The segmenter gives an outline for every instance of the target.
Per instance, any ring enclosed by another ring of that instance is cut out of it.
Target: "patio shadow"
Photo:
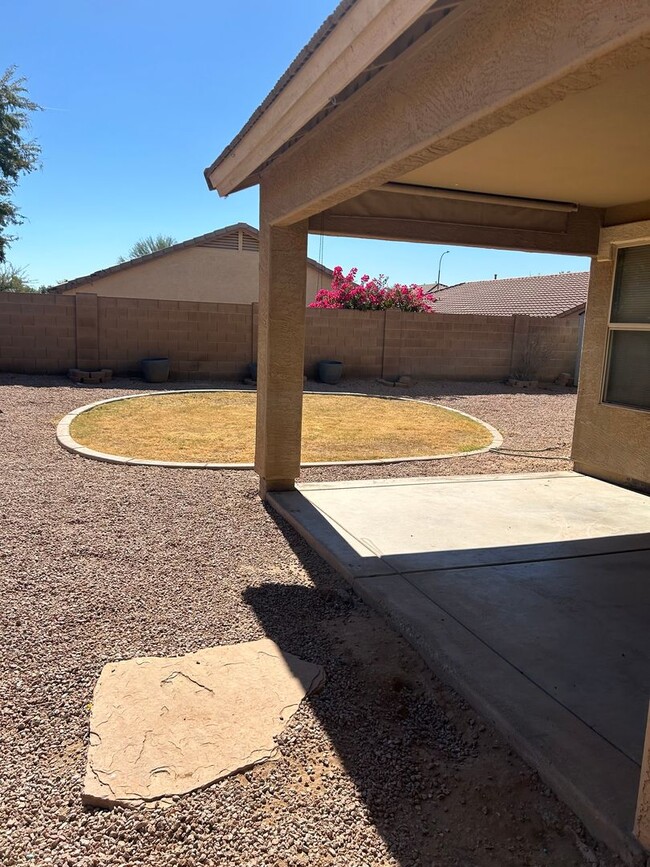
[[[640,863],[641,850],[631,833],[643,745],[650,649],[646,618],[650,607],[650,533],[624,532],[613,522],[613,533],[553,541],[448,550],[400,550],[392,535],[388,554],[382,554],[354,523],[361,513],[351,509],[352,524],[331,509],[325,514],[307,499],[316,491],[332,490],[338,483],[324,483],[285,495],[275,494],[269,512],[318,588],[327,573],[319,554],[350,582],[358,595],[385,616],[432,669],[483,713],[582,819],[590,830],[631,863]],[[319,710],[320,697],[311,702],[359,789],[373,792],[373,779],[379,768],[366,765],[355,727]],[[273,613],[282,611],[288,594],[305,595],[305,588],[268,585],[248,590],[246,596],[268,634],[282,644],[299,626]],[[625,497],[640,498],[633,529],[641,527],[647,518],[647,501],[641,496],[607,486],[615,503],[623,496],[617,518],[636,505]],[[391,847],[407,846],[411,835],[379,813],[373,819]],[[297,606],[315,636],[324,637],[325,622],[314,616],[306,599]],[[381,716],[368,707],[360,714],[366,737],[376,737]],[[427,480],[407,480],[414,483],[412,498]],[[576,474],[554,474],[562,483]],[[390,708],[396,698],[388,693],[385,708]],[[367,491],[376,501],[377,490]]]
[[[404,671],[404,648],[398,637],[369,617],[366,610],[357,611],[341,589],[323,577],[323,569],[295,538],[296,549],[318,586],[313,589],[304,586],[268,583],[246,589],[242,598],[253,609],[265,633],[285,651],[323,665],[327,676],[322,690],[306,699],[324,730],[346,775],[350,778],[371,823],[380,834],[391,856],[403,867],[424,864],[493,864],[489,851],[478,855],[475,849],[492,848],[483,797],[465,800],[468,790],[478,789],[464,765],[476,754],[476,732],[463,718],[449,719],[449,706],[423,691],[418,670]],[[522,834],[514,815],[503,819],[502,837]],[[383,863],[385,852],[366,853],[367,864]],[[522,862],[514,858],[499,861],[512,867]],[[328,780],[319,778],[327,797]],[[493,750],[489,759],[504,761]],[[338,771],[331,763],[321,771]],[[522,785],[529,788],[529,776]]]

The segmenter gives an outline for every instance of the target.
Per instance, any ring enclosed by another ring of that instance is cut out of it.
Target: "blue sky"
[[[142,235],[165,233],[180,241],[239,220],[258,226],[258,190],[246,190],[223,200],[207,190],[202,171],[233,137],[333,7],[336,0],[282,0],[276,4],[261,0],[233,3],[155,0],[31,0],[5,4],[2,29],[12,37],[0,48],[0,69],[15,63],[28,80],[31,97],[47,109],[34,117],[32,133],[42,144],[42,170],[21,180],[15,199],[28,221],[18,228],[19,240],[10,247],[8,259],[39,284],[69,279],[111,265]],[[448,246],[324,238],[323,260],[326,265],[358,266],[362,272],[382,273],[399,282],[434,282],[440,255]],[[587,259],[452,247],[443,262],[442,282],[534,274],[588,268]],[[312,236],[309,251],[318,260],[320,240]]]

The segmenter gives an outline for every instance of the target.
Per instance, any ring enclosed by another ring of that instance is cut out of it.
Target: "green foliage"
[[[121,263],[165,249],[175,244],[177,240],[171,236],[159,234],[155,236],[150,235],[139,240],[131,247],[126,257],[120,257],[117,263]]]
[[[25,140],[24,134],[30,125],[29,114],[42,108],[28,98],[25,77],[15,78],[16,66],[10,66],[0,78],[0,263],[5,262],[6,248],[16,238],[6,233],[8,226],[20,224],[24,219],[10,198],[21,175],[32,172],[39,166],[40,148],[37,142]]]
[[[35,289],[30,281],[25,275],[24,269],[19,269],[7,263],[0,266],[0,292],[29,293],[40,291]]]

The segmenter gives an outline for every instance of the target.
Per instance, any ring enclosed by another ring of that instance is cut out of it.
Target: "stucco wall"
[[[92,293],[104,297],[141,298],[198,302],[249,303],[257,301],[259,293],[259,255],[256,251],[223,249],[197,246],[182,249],[168,254],[98,278],[87,284],[68,290],[62,294]],[[328,277],[308,263],[307,270],[306,303],[311,303],[319,287],[329,285]]]
[[[614,262],[593,262],[591,270],[584,336],[577,410],[572,453],[577,471],[623,484],[650,489],[650,412],[601,403],[602,381],[606,354],[608,323],[614,272]]]

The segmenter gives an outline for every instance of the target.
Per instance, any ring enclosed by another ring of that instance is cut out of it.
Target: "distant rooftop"
[[[590,272],[584,271],[525,277],[497,279],[462,283],[436,289],[434,284],[430,284],[437,299],[435,310],[440,313],[492,315],[497,316],[523,315],[545,317],[562,316],[585,307]]]
[[[207,247],[237,251],[240,247],[240,240],[239,235],[241,234],[241,250],[245,252],[259,252],[259,230],[246,223],[240,222],[213,231],[169,246],[148,254],[124,261],[81,277],[66,281],[52,288],[52,291],[60,294],[77,287],[88,284],[112,274],[139,266],[152,260],[165,257],[191,247]],[[309,265],[323,273],[326,277],[330,278],[334,275],[331,270],[322,264],[308,257],[307,261]]]

